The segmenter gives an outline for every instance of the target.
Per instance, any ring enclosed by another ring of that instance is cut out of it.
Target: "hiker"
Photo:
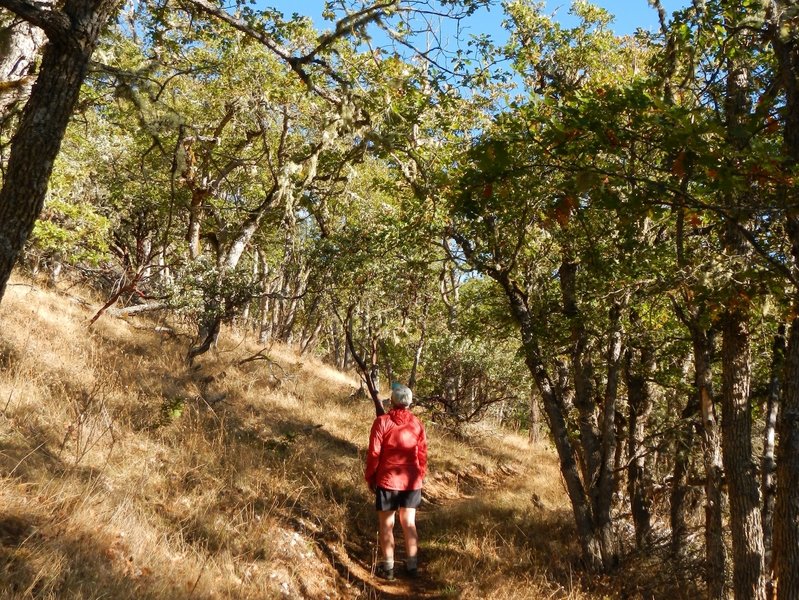
[[[418,536],[415,521],[416,509],[420,506],[422,484],[427,465],[427,444],[425,431],[421,421],[408,410],[412,402],[412,391],[406,386],[396,383],[392,385],[391,402],[392,408],[388,413],[377,417],[372,425],[366,462],[365,479],[370,489],[375,493],[379,530],[380,561],[376,573],[386,580],[394,580],[394,533],[395,515],[398,510],[406,548],[406,570],[409,576],[415,576],[417,572]]]

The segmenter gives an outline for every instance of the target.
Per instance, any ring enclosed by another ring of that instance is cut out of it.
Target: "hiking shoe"
[[[388,581],[392,581],[395,579],[394,574],[393,568],[387,568],[381,565],[376,568],[375,574],[378,578],[384,579]]]
[[[418,568],[414,567],[415,568],[406,568],[406,573],[409,578],[416,578],[418,575]]]

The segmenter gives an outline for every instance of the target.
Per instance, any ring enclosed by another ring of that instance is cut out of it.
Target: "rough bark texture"
[[[750,372],[749,336],[746,317],[740,308],[728,308],[723,321],[722,367],[722,434],[723,462],[728,485],[733,554],[733,586],[736,600],[765,600],[765,583],[759,486],[757,480],[757,468],[753,457],[750,404],[749,400]]]
[[[652,531],[651,511],[646,474],[645,450],[643,445],[647,421],[652,405],[652,393],[648,378],[654,369],[654,357],[651,347],[646,347],[640,350],[628,350],[625,363],[625,375],[628,397],[627,489],[635,531],[637,547],[641,548],[648,543]]]
[[[777,470],[777,486],[774,517],[773,562],[779,600],[796,600],[799,596],[799,492],[799,393],[799,319],[792,323],[786,358],[782,403],[777,428],[778,445],[776,454]],[[775,5],[772,39],[779,63],[782,84],[786,95],[784,114],[784,142],[788,159],[787,168],[799,166],[799,36],[794,22],[799,6],[797,0],[776,0]],[[799,273],[799,216],[795,209],[787,214],[786,223],[792,247],[794,276]],[[785,190],[787,206],[797,206],[796,187]],[[794,288],[794,312],[799,308],[799,290]]]
[[[715,344],[713,336],[695,323],[690,325],[694,354],[696,406],[699,407],[702,420],[701,439],[705,472],[705,579],[707,587],[707,599],[712,600],[722,600],[728,595],[725,584],[726,554],[723,536],[723,500],[722,479],[723,473],[720,437],[713,399],[713,385],[712,362]]]
[[[782,372],[784,368],[785,349],[785,325],[780,325],[778,333],[774,337],[772,348],[771,378],[766,410],[762,460],[761,465],[761,491],[763,499],[762,516],[765,568],[768,575],[767,588],[767,597],[773,597],[773,573],[772,569],[773,525],[774,507],[776,495],[776,485],[775,474],[776,468],[775,455],[776,430],[781,388]]]
[[[779,600],[796,600],[799,596],[799,339],[799,319],[794,319],[791,329],[784,375],[784,391],[777,432],[779,443],[777,451],[777,470],[776,474],[778,486],[775,505],[773,550],[774,554],[774,572]]]
[[[529,442],[534,445],[537,445],[541,439],[540,419],[539,398],[538,389],[535,387],[531,390],[530,399],[530,412],[529,435]]]
[[[13,107],[27,98],[35,81],[35,61],[45,40],[44,31],[24,21],[15,20],[0,29],[0,119],[5,119],[9,112],[14,112]]]
[[[607,377],[604,397],[602,401],[602,417],[601,428],[597,418],[596,403],[597,390],[594,381],[595,369],[591,358],[590,339],[577,303],[577,277],[578,265],[570,256],[566,247],[559,271],[559,276],[564,314],[569,318],[571,333],[571,358],[575,392],[574,404],[577,409],[580,434],[580,447],[585,465],[584,486],[591,503],[594,533],[599,539],[604,572],[611,571],[619,562],[618,536],[613,530],[611,513],[614,485],[613,462],[616,444],[615,416],[617,388],[621,370],[621,352],[622,346],[620,318],[623,303],[612,305],[610,312],[611,331],[607,353]]]
[[[732,279],[727,290],[726,309],[722,318],[722,457],[728,488],[733,565],[733,589],[736,600],[764,600],[766,591],[759,485],[752,446],[752,420],[749,394],[751,366],[749,343],[750,284],[745,278]],[[752,85],[749,69],[737,53],[729,52],[726,63],[724,107],[727,142],[738,151],[745,152],[750,142],[746,130],[751,114]],[[730,270],[742,272],[751,260],[751,249],[740,231],[750,220],[745,201],[739,194],[725,193],[723,199],[730,211],[723,236],[723,244],[730,258]],[[736,29],[740,26],[737,13],[724,13],[725,26]],[[747,38],[742,35],[731,42],[732,46],[749,43]]]
[[[581,481],[577,462],[569,438],[564,416],[565,412],[562,399],[557,393],[543,362],[524,295],[505,273],[495,273],[494,277],[502,287],[508,298],[512,312],[518,324],[521,334],[526,363],[541,393],[544,407],[553,440],[558,454],[561,472],[564,478],[574,514],[577,532],[586,566],[591,570],[600,571],[604,568],[599,540],[594,529],[592,510]]]
[[[616,445],[616,409],[619,381],[622,369],[622,344],[621,315],[623,303],[614,303],[610,310],[610,322],[611,328],[607,354],[607,380],[605,389],[601,435],[601,459],[599,479],[596,486],[595,497],[595,526],[600,538],[604,570],[609,571],[619,565],[620,544],[612,523],[612,502],[616,479],[614,471],[614,464]]]
[[[13,138],[7,169],[0,196],[0,300],[3,295],[12,270],[42,208],[51,172],[101,30],[105,26],[117,4],[117,0],[67,0],[61,12],[40,9],[27,3],[0,4],[14,10],[21,9],[43,24],[50,40],[44,51],[39,75],[23,112],[19,126]]]
[[[688,490],[687,480],[690,466],[690,458],[695,442],[696,419],[699,409],[698,399],[692,394],[681,414],[681,424],[676,433],[674,464],[670,494],[671,551],[674,556],[681,557],[687,554],[688,529],[686,518],[686,497]]]
[[[576,290],[577,263],[565,255],[559,270],[559,276],[564,314],[570,321],[571,346],[570,354],[574,385],[574,405],[578,411],[578,421],[580,433],[580,448],[585,467],[584,479],[587,487],[593,482],[598,482],[601,468],[601,454],[600,437],[595,408],[594,370],[590,354],[588,335],[577,305]],[[595,509],[596,507],[596,495],[589,492]]]

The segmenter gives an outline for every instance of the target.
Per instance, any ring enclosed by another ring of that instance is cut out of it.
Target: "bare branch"
[[[389,1],[366,7],[337,21],[335,30],[323,36],[321,36],[317,45],[314,49],[299,59],[300,62],[305,63],[310,61],[337,40],[358,28],[360,28],[378,20],[386,14],[386,9],[398,6],[399,0],[389,0]]]

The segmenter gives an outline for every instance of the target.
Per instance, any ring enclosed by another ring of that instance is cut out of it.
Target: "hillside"
[[[584,598],[572,560],[578,555],[554,455],[546,448],[532,448],[519,436],[482,429],[456,440],[426,419],[431,442],[431,469],[420,519],[422,573],[418,581],[382,584],[370,574],[375,547],[375,525],[370,496],[361,479],[364,450],[372,417],[371,402],[356,397],[357,379],[283,347],[261,348],[227,331],[219,349],[188,368],[183,359],[188,340],[165,323],[104,317],[89,328],[88,323],[100,303],[15,280],[0,307],[0,596],[9,599],[36,598],[241,598]]]

